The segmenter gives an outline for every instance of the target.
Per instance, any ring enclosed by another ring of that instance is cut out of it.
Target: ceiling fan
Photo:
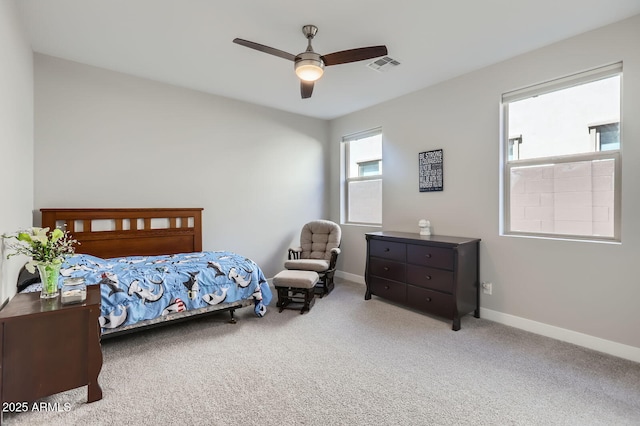
[[[239,38],[236,38],[232,41],[237,44],[293,61],[296,74],[301,79],[301,94],[302,98],[310,98],[313,92],[314,84],[323,74],[325,66],[329,66],[371,59],[387,55],[387,49],[384,45],[359,48],[335,52],[325,55],[321,55],[313,51],[311,42],[319,29],[313,25],[306,25],[302,27],[302,31],[308,41],[308,45],[306,51],[296,55],[274,48]]]

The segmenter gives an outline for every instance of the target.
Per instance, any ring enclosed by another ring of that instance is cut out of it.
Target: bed
[[[263,316],[272,297],[267,281],[260,267],[253,261],[239,254],[227,251],[202,251],[202,208],[42,209],[42,227],[67,229],[78,242],[75,255],[65,260],[61,269],[60,286],[67,277],[83,277],[88,285],[101,285],[101,308],[100,325],[103,338],[139,330],[169,322],[222,311],[231,313],[231,322],[235,324],[234,310],[251,306],[258,317]],[[18,292],[39,291],[40,285],[36,277],[21,276],[18,281]]]

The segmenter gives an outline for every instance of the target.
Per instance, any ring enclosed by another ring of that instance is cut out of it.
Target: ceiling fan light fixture
[[[295,66],[295,73],[302,81],[313,82],[322,77],[324,70],[324,63],[318,54],[314,52],[304,52],[296,57]]]
[[[323,76],[323,68],[317,64],[313,63],[306,64],[300,63],[296,64],[296,68],[295,70],[296,74],[300,79],[305,81],[312,82],[316,81]]]

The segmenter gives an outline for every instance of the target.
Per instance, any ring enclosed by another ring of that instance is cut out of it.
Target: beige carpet
[[[288,310],[278,314],[274,301],[265,318],[254,317],[251,307],[237,313],[238,325],[226,324],[227,315],[182,323],[108,340],[103,343],[104,365],[99,379],[105,395],[101,401],[86,405],[86,387],[41,400],[52,406],[57,403],[62,411],[41,411],[4,415],[5,425],[440,425],[640,425],[640,364],[610,356],[469,316],[463,317],[461,330],[453,333],[450,322],[411,311],[376,298],[365,302],[363,285],[338,280],[334,293],[318,301],[307,315]]]

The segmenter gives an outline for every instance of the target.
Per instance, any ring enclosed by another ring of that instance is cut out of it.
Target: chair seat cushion
[[[309,288],[313,288],[319,279],[318,273],[311,271],[289,270],[283,270],[274,276],[273,283],[275,287]]]
[[[295,270],[312,271],[321,272],[326,271],[329,267],[329,261],[322,259],[297,259],[293,260],[287,260],[284,265],[286,269],[291,270]]]

